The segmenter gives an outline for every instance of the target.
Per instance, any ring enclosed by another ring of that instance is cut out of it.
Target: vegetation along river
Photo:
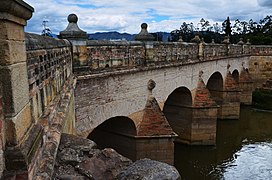
[[[272,179],[272,112],[264,111],[258,111],[251,108],[241,108],[240,120],[217,120],[217,141],[216,146],[189,146],[175,143],[175,165],[182,175],[184,179],[189,180],[213,179],[226,180],[265,180]]]

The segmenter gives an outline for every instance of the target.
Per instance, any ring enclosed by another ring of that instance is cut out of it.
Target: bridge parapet
[[[89,68],[96,70],[106,69],[113,68],[122,68],[126,67],[127,68],[142,65],[145,58],[145,50],[142,42],[136,41],[129,42],[127,41],[120,41],[116,42],[110,41],[88,41],[87,44],[87,53],[88,55],[87,60],[90,67]]]
[[[147,59],[149,65],[167,64],[176,63],[183,63],[190,62],[197,59],[198,53],[198,45],[194,43],[174,42],[155,42],[152,49],[150,47],[149,51],[153,53],[153,57],[149,57],[148,61]]]
[[[87,43],[87,48],[79,48],[74,55],[73,63],[75,72],[79,74],[86,74],[101,73],[109,71],[124,69],[130,69],[139,67],[184,64],[196,63],[202,61],[208,61],[220,59],[256,55],[267,55],[272,54],[272,47],[266,46],[255,46],[248,44],[215,44],[213,43],[207,44],[203,42],[197,43],[175,42],[160,42],[120,41],[103,41],[89,40]],[[79,59],[84,58],[86,63],[84,65],[80,65]],[[80,54],[85,54],[83,58]]]
[[[47,108],[57,95],[59,95],[65,82],[70,78],[72,71],[72,65],[71,46],[69,42],[65,40],[59,40],[48,37],[41,36],[33,34],[26,33],[26,39],[27,61],[28,80],[29,88],[29,94],[32,107],[32,115],[37,123],[41,116],[43,116]]]
[[[72,73],[72,55],[70,42],[66,40],[61,40],[27,33],[23,33],[25,42],[21,45],[24,47],[24,51],[17,50],[25,59],[25,66],[17,71],[20,72],[26,72],[22,75],[18,75],[14,72],[15,75],[11,81],[17,82],[10,88],[15,89],[21,89],[13,92],[13,96],[24,98],[28,103],[26,106],[28,112],[19,113],[14,119],[9,120],[8,114],[4,114],[5,125],[6,129],[4,136],[7,143],[5,149],[5,167],[6,169],[5,178],[14,178],[21,176],[30,179],[37,175],[48,173],[48,178],[53,171],[54,161],[60,138],[62,132],[73,133],[75,116],[74,115],[74,81]],[[7,94],[0,94],[0,100],[2,95],[6,99],[8,98]],[[22,121],[30,122],[29,128],[24,128],[28,125]],[[12,123],[15,124],[16,131],[13,130]],[[9,109],[8,105],[4,104],[4,108]],[[21,82],[24,86],[17,86]],[[0,84],[6,84],[10,82],[3,82]],[[0,109],[3,108],[0,101]],[[19,135],[23,137],[15,139]],[[3,117],[0,111],[0,118]],[[19,122],[20,118],[24,120]],[[25,95],[21,94],[25,91]]]
[[[268,56],[272,55],[272,46],[268,45],[252,45],[251,48],[251,55],[260,56]]]

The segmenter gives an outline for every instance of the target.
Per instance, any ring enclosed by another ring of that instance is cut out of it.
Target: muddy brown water
[[[255,110],[255,109],[247,107],[248,108],[241,108],[240,120],[217,120],[217,141],[216,146],[190,146],[175,143],[175,165],[185,180],[200,180],[202,179],[209,180],[267,180],[272,179],[272,112]]]

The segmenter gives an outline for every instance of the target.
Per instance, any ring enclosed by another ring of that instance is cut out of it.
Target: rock
[[[114,150],[109,148],[107,148],[103,150],[98,154],[91,158],[80,163],[77,167],[78,171],[82,174],[90,178],[92,178],[96,180],[107,180],[114,179],[121,171],[132,163],[132,161],[127,158],[126,158],[119,154]]]
[[[97,147],[96,143],[88,139],[81,138],[73,135],[66,134],[62,134],[61,139],[60,145],[59,148],[61,150],[65,148],[70,148],[75,150],[79,150],[84,152],[88,152],[93,149],[97,148]]]
[[[176,169],[176,168],[165,163],[160,162],[148,159],[141,159],[132,164],[118,174],[117,177],[118,180],[128,180],[126,179],[133,180],[179,180],[182,178],[181,177],[179,173]]]
[[[159,179],[168,180],[177,180],[181,178],[178,172],[174,167],[167,164],[152,160],[146,159],[139,160],[132,164],[132,161],[125,157],[119,154],[114,150],[110,148],[99,150],[94,142],[88,139],[86,139],[67,134],[63,134],[61,140],[59,147],[53,175],[52,179],[61,180],[85,180],[89,179],[98,180],[110,180],[114,179],[127,180],[127,179],[132,180],[161,180]]]
[[[74,175],[72,176],[81,175],[74,169],[76,168],[72,165],[68,164],[62,165],[64,164],[59,164],[57,161],[54,168],[54,172],[53,177],[55,177],[51,179],[61,179],[61,177],[65,175],[65,176]]]
[[[83,176],[71,175],[62,175],[57,178],[60,180],[89,180],[89,178]]]
[[[55,165],[54,170],[54,177],[57,179],[79,179],[83,179],[80,177],[83,177],[88,179],[90,179],[86,177],[81,175],[75,168],[79,163],[96,155],[100,153],[100,149],[96,149],[96,143],[88,139],[81,138],[73,135],[63,134],[62,133],[61,141],[59,147]]]
[[[60,163],[61,162],[67,164],[76,164],[80,162],[79,153],[79,152],[73,149],[69,148],[67,148],[63,149],[58,155]]]

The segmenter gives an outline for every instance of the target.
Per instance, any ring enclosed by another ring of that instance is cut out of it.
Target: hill
[[[99,32],[91,34],[88,34],[89,39],[98,40],[125,40],[130,41],[134,40],[134,38],[136,34],[122,33],[117,32],[113,31],[115,32]],[[161,37],[162,41],[168,41],[168,37],[170,36],[170,33],[164,32],[159,32],[155,33],[152,33],[153,35],[157,35],[156,34]]]

